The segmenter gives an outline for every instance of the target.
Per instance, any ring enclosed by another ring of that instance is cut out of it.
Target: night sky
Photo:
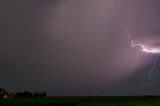
[[[152,73],[152,77],[156,80],[151,80],[148,75],[156,59],[157,54],[146,53],[141,51],[141,48],[133,48],[129,39],[124,30],[123,25],[129,31],[134,41],[138,43],[149,44],[150,46],[159,48],[160,44],[160,6],[160,0],[0,0],[0,73],[0,87],[5,88],[6,90],[15,92],[27,90],[32,91],[46,91],[48,95],[57,96],[106,95],[160,95],[160,71],[159,60],[157,63]]]

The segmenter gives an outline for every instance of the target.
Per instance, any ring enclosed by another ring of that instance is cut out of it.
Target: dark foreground
[[[125,96],[89,96],[87,97],[57,97],[39,98],[16,98],[0,99],[0,106],[160,106],[160,96],[129,96],[131,97]]]

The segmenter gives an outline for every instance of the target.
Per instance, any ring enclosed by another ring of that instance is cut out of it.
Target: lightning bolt
[[[140,47],[143,52],[155,54],[160,54],[160,48],[158,48],[150,47],[140,43],[135,43],[133,39],[132,41],[132,38],[130,34],[124,25],[124,29],[128,37],[131,42],[131,46],[134,47]]]
[[[156,66],[159,59],[159,54],[158,56],[157,54],[156,59],[149,73],[148,72],[148,77],[153,81],[158,81],[152,77],[152,74]]]
[[[156,54],[160,54],[160,49],[159,48],[155,48],[147,47],[146,45],[138,43],[135,43],[133,39],[132,41],[132,38],[128,31],[126,27],[124,26],[125,33],[126,33],[131,43],[131,46],[134,47],[140,47],[143,52],[147,53]],[[156,58],[156,60],[155,60],[153,65],[149,73],[148,74],[149,79],[151,79],[153,81],[158,81],[152,77],[152,74],[156,66],[159,59],[159,55],[157,55]]]
[[[148,74],[149,79],[151,79],[153,81],[158,81],[152,77],[152,74],[156,66],[159,59],[160,49],[160,48],[152,47],[150,47],[146,45],[139,43],[135,43],[135,41],[133,40],[131,35],[124,24],[118,21],[118,22],[123,28],[125,32],[128,37],[129,40],[131,44],[131,47],[135,48],[136,47],[140,47],[142,52],[153,54],[157,54],[156,59],[154,62],[154,63],[151,69],[150,68],[150,72]],[[111,0],[110,5],[113,10],[116,14],[115,13],[115,17],[117,13],[115,8],[114,5],[113,0]],[[137,55],[139,58],[139,53]]]

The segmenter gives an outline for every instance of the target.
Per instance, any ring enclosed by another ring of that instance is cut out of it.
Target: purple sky
[[[159,90],[160,86],[158,82],[151,81],[148,77],[148,74],[152,66],[155,59],[155,55],[142,53],[139,49],[131,47],[131,43],[126,34],[122,26],[125,25],[132,35],[133,40],[146,43],[149,42],[159,42],[160,24],[159,25],[160,10],[159,6],[160,2],[159,0],[29,0],[1,0],[0,3],[0,49],[1,49],[0,58],[1,65],[0,66],[1,73],[0,78],[1,87],[11,91],[21,91],[25,90],[36,91],[46,91],[50,95],[92,95],[139,95],[160,94]],[[152,76],[159,80],[159,66],[157,64]],[[138,58],[137,53],[140,53]]]

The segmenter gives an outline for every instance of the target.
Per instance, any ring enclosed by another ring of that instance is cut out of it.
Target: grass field
[[[16,98],[4,99],[0,99],[0,106],[160,106],[160,96],[129,96],[131,97],[125,96],[90,96],[86,97],[57,97],[39,98]]]

